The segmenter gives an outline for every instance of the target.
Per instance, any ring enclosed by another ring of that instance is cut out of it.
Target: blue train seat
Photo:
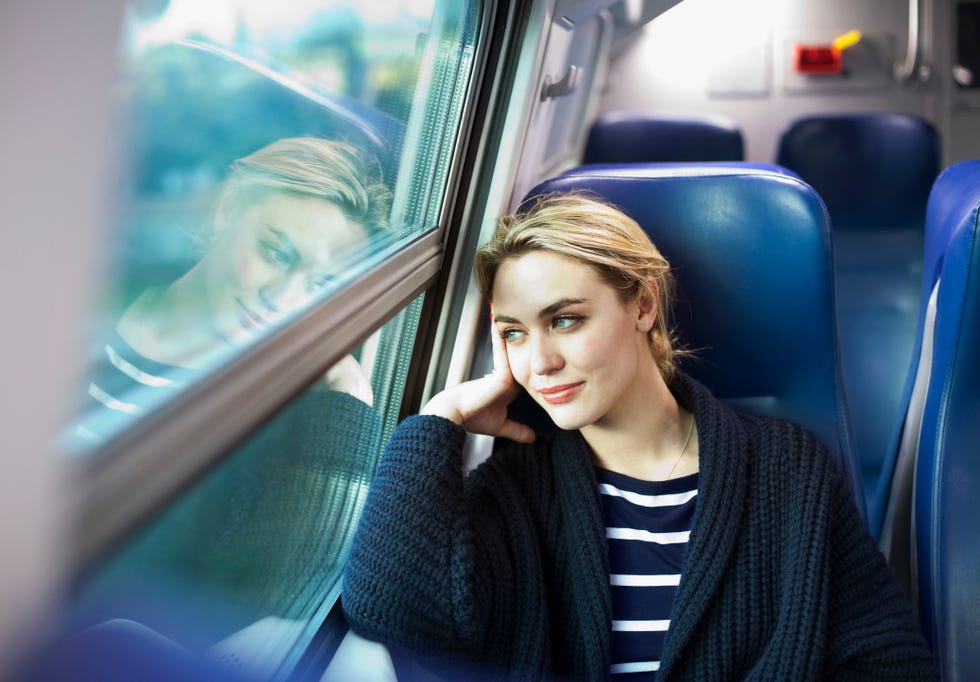
[[[901,435],[883,473],[883,508],[888,510],[873,521],[883,525],[882,546],[900,577],[905,578],[944,680],[975,679],[980,666],[980,567],[980,519],[976,503],[980,480],[980,290],[980,159],[951,166],[937,180],[929,200],[926,221],[925,275],[917,345],[904,396],[904,419],[899,425]]]
[[[682,342],[697,355],[681,363],[681,368],[707,385],[718,397],[744,409],[792,419],[814,432],[840,459],[850,480],[859,509],[863,509],[863,492],[850,446],[849,423],[838,363],[829,226],[823,204],[810,186],[779,169],[729,164],[690,164],[684,165],[630,164],[619,167],[582,167],[537,186],[530,196],[560,191],[586,190],[611,202],[636,219],[674,267],[680,292],[673,312]],[[514,410],[524,419],[532,409],[529,396]],[[531,421],[538,425],[547,420],[541,410]]]
[[[607,113],[595,121],[590,130],[584,156],[584,163],[679,162],[720,161],[741,161],[744,157],[742,132],[732,123],[715,118],[693,117],[678,117],[621,111]]]
[[[892,230],[905,227],[921,229],[930,190],[939,168],[939,138],[935,128],[925,120],[911,115],[888,113],[853,113],[802,117],[792,122],[780,136],[776,162],[795,171],[819,193],[832,217],[834,230]]]
[[[750,170],[757,170],[770,172],[801,180],[799,174],[787,168],[774,163],[739,161],[707,161],[703,162],[643,162],[601,163],[588,164],[572,168],[561,174],[567,176],[586,173],[593,174],[600,172],[613,175],[625,171],[629,172],[629,167],[634,165],[658,168],[663,172],[673,172],[677,174],[683,174],[689,172],[702,173],[708,169],[737,171]]]
[[[923,226],[927,197],[940,165],[939,137],[932,125],[918,117],[896,114],[863,113],[803,117],[792,122],[780,137],[776,162],[797,172],[823,198],[831,217],[834,244],[841,359],[857,450],[869,505],[874,506],[874,494],[895,420],[899,414],[904,375],[895,369],[907,367],[912,352],[922,270]]]

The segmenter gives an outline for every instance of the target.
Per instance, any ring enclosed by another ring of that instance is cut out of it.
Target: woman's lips
[[[263,329],[266,325],[265,320],[242,302],[239,298],[235,298],[239,308],[239,316],[243,326],[248,329]]]
[[[538,388],[537,391],[548,404],[558,404],[566,402],[572,399],[581,389],[585,382],[577,382],[568,384]]]

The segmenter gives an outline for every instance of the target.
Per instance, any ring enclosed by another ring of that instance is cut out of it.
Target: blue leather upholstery
[[[647,166],[660,169],[662,172],[673,171],[680,175],[689,172],[702,173],[706,170],[711,169],[721,170],[726,169],[737,171],[750,170],[766,171],[800,179],[799,174],[785,167],[772,163],[737,161],[709,161],[707,162],[644,162],[600,163],[590,164],[573,168],[563,172],[564,176],[583,173],[592,174],[601,172],[612,175],[631,172],[630,167],[634,165]]]
[[[921,623],[938,662],[944,680],[973,680],[980,670],[980,530],[977,502],[980,486],[980,262],[980,159],[951,166],[938,178],[928,206],[925,289],[938,281],[930,379],[923,409],[916,468],[913,514],[914,532],[913,559],[918,570],[917,591]]]
[[[940,148],[938,135],[934,127],[923,119],[909,115],[884,113],[860,113],[803,117],[792,122],[780,137],[776,162],[799,173],[822,197],[832,218],[835,230],[857,229],[862,231],[878,228],[891,230],[904,227],[921,227],[931,186],[939,170]]]
[[[674,267],[680,291],[673,313],[683,343],[698,354],[680,366],[711,388],[716,396],[745,409],[788,418],[808,427],[842,460],[845,473],[851,478],[858,505],[863,510],[863,494],[851,452],[848,420],[838,364],[828,217],[818,196],[801,180],[773,169],[711,164],[676,166],[637,164],[597,169],[586,166],[537,186],[530,195],[577,189],[588,190],[620,207],[644,228]]]
[[[832,220],[836,266],[838,313],[842,365],[854,430],[855,442],[872,516],[876,513],[875,491],[900,406],[904,375],[895,369],[907,367],[911,356],[919,301],[922,255],[922,228],[928,195],[939,168],[939,138],[933,126],[920,118],[898,114],[861,113],[804,117],[793,122],[780,137],[777,162],[798,172],[824,199]]]
[[[621,111],[608,113],[597,120],[590,130],[584,158],[585,164],[598,163],[735,161],[744,159],[742,133],[734,125],[715,119],[691,117],[674,117]]]

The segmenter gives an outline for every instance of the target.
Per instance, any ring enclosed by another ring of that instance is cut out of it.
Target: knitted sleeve
[[[478,636],[472,593],[472,535],[463,510],[463,479],[461,459],[466,432],[450,421],[434,416],[416,416],[406,419],[393,433],[373,480],[346,567],[342,597],[343,609],[352,628],[367,638],[398,647],[426,660],[438,655],[470,656]]]
[[[354,494],[377,454],[381,426],[377,411],[349,394],[317,388],[302,394],[138,533],[86,585],[81,601],[83,607],[148,624],[167,622],[169,635],[192,647],[221,640],[233,631],[270,615],[298,622],[308,620],[338,580],[348,542],[346,497]]]
[[[827,656],[827,678],[838,680],[938,680],[938,673],[908,600],[900,588],[893,572],[878,549],[860,517],[852,498],[847,492],[850,488],[837,466],[832,466],[833,491],[837,494],[832,503],[832,515],[829,528],[830,572]]]

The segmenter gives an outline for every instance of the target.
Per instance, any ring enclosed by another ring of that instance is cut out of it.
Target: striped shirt
[[[194,370],[163,364],[147,359],[129,346],[118,333],[112,332],[100,348],[85,388],[86,394],[80,416],[70,427],[68,450],[81,450],[103,443],[160,405],[179,393],[198,374]]]
[[[681,568],[693,521],[697,495],[698,473],[666,481],[643,481],[604,469],[596,469],[607,541],[612,601],[611,652],[609,678],[618,681],[650,679],[658,669],[670,621],[670,614],[681,576]]]

